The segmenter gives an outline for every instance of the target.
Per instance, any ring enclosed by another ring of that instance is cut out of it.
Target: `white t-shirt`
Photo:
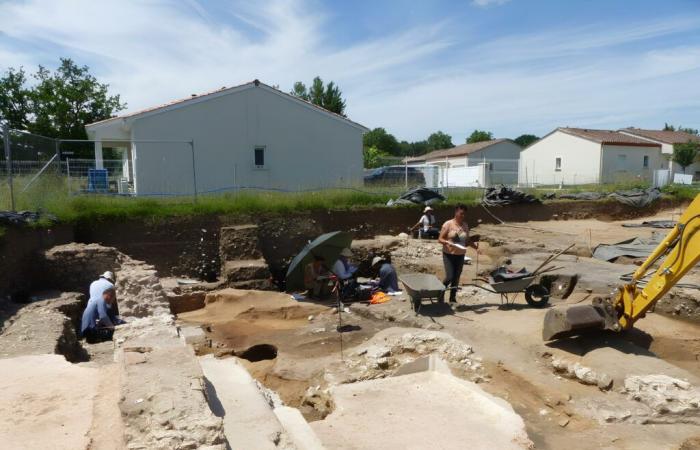
[[[424,233],[425,232],[429,231],[430,227],[435,224],[436,221],[434,216],[425,214],[420,218],[420,222],[422,225]]]

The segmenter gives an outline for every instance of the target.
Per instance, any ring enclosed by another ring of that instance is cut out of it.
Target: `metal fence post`
[[[66,159],[67,171],[67,177],[68,191],[70,197],[72,194],[71,182],[70,167],[70,158],[68,158]],[[59,162],[59,169],[60,167],[60,160]]]
[[[3,128],[4,148],[7,166],[6,167],[8,175],[8,180],[11,203],[11,211],[15,211],[15,202],[13,186],[12,169],[12,162],[10,142],[10,132],[9,125],[5,124]]]
[[[197,200],[197,185],[196,172],[195,155],[194,140],[190,141],[192,160],[193,181],[194,199],[195,203]]]

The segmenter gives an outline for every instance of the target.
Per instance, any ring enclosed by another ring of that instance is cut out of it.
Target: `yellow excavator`
[[[647,311],[694,266],[700,261],[700,195],[698,195],[684,212],[675,226],[640,267],[636,270],[627,284],[621,285],[612,297],[604,298],[598,297],[592,300],[592,304],[550,309],[544,317],[543,340],[548,341],[583,334],[593,330],[606,330],[621,331],[631,329],[637,320],[644,317]],[[665,257],[643,288],[638,287],[653,266]]]

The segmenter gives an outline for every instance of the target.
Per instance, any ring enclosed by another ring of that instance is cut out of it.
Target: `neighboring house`
[[[448,149],[438,150],[419,156],[406,158],[405,162],[410,165],[418,165],[427,164],[450,168],[456,168],[474,166],[484,163],[488,165],[488,177],[491,184],[514,184],[518,182],[518,159],[522,148],[510,139],[497,139],[475,143],[461,145]]]
[[[652,142],[660,144],[662,153],[668,162],[671,173],[682,173],[693,174],[695,178],[700,178],[700,162],[697,161],[693,164],[685,168],[685,171],[676,163],[672,161],[673,148],[675,144],[685,143],[689,141],[697,143],[700,143],[700,136],[695,135],[680,131],[649,130],[630,127],[624,129],[618,130],[622,133],[633,136]]]
[[[86,125],[88,137],[95,141],[95,155],[98,168],[102,165],[102,148],[121,148],[126,156],[124,175],[131,183],[131,190],[135,195],[192,194],[196,188],[199,193],[220,191],[237,188],[253,188],[291,190],[340,186],[361,185],[363,180],[362,136],[368,129],[355,122],[255,80],[245,84],[191,97],[164,105]]]
[[[661,145],[647,140],[610,130],[598,130],[575,128],[557,128],[538,141],[523,149],[520,156],[519,185],[541,185],[605,183],[639,179],[652,180],[653,171],[668,168],[667,161],[661,156]]]

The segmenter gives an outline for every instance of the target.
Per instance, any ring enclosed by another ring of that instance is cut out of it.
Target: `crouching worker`
[[[372,261],[372,266],[373,270],[377,270],[378,278],[372,282],[378,289],[386,293],[399,292],[398,281],[398,277],[395,269],[390,263],[380,256],[375,256]]]
[[[417,235],[419,239],[423,239],[427,238],[434,239],[438,237],[441,231],[436,227],[436,220],[433,209],[429,206],[426,206],[421,217],[417,223],[411,228],[412,231],[418,229]]]
[[[116,326],[126,323],[117,316],[116,307],[116,295],[114,287],[105,285],[99,294],[94,292],[100,296],[94,298],[91,297],[84,312],[82,317],[80,335],[85,338],[88,343],[93,343],[111,340]]]

